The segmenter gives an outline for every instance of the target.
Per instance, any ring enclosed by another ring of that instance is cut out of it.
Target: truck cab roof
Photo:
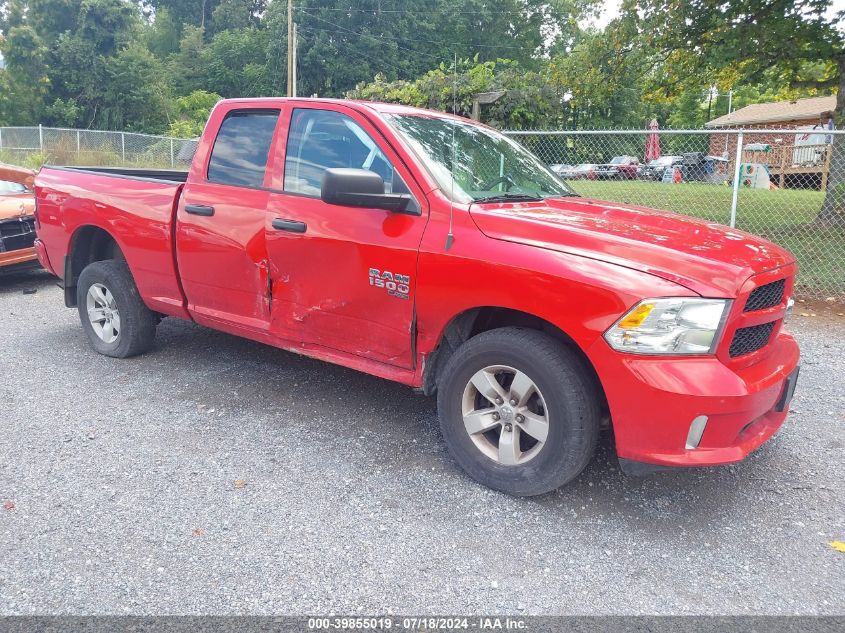
[[[246,98],[224,99],[219,102],[228,106],[242,104],[264,104],[268,106],[277,106],[287,103],[324,104],[340,105],[350,107],[360,110],[367,110],[384,114],[399,114],[423,116],[430,116],[440,118],[454,118],[460,120],[467,120],[463,117],[457,116],[446,112],[392,103],[387,103],[371,101],[333,98],[299,97],[260,97],[258,98]],[[483,125],[479,122],[474,122]]]

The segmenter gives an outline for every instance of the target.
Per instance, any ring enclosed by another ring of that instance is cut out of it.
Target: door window
[[[253,187],[262,187],[271,143],[279,114],[279,110],[242,110],[228,114],[221,125],[213,148],[208,168],[208,180],[217,183]]]
[[[367,132],[351,118],[341,113],[323,110],[294,109],[287,145],[284,176],[284,191],[319,198],[323,174],[328,168],[358,168],[373,171],[384,179],[386,193],[408,193],[408,189],[395,172],[390,162]]]

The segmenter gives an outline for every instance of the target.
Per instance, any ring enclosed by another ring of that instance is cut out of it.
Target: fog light
[[[686,442],[686,449],[691,450],[696,449],[699,445],[708,420],[707,416],[702,415],[693,419],[689,429],[688,436]]]

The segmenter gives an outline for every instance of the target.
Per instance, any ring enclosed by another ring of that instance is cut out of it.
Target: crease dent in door
[[[271,218],[300,223],[308,229],[298,233],[281,224],[268,231],[267,244],[274,281],[274,312],[271,320],[279,339],[298,340],[304,347],[315,346],[406,369],[413,368],[413,284],[422,236],[427,219],[425,199],[410,176],[400,167],[389,145],[382,145],[368,122],[341,111],[341,105],[318,109],[303,107],[292,110],[285,155],[283,187],[272,195],[267,207]],[[322,172],[337,167],[368,168],[381,176],[391,189],[410,190],[421,206],[420,215],[401,214],[382,209],[327,204],[318,196]],[[280,270],[290,278],[276,277]]]
[[[255,309],[255,314],[265,314],[269,316],[272,305],[271,299],[272,295],[268,256],[265,244],[263,238],[263,231],[252,236],[246,244],[245,252],[247,259],[251,261],[255,267],[256,282],[255,289],[263,288],[265,292],[255,295],[256,304]],[[261,329],[269,328],[269,323],[264,323]]]
[[[273,283],[269,268],[269,261],[266,257],[257,263],[258,268],[259,280],[265,288],[266,292],[266,309],[269,315],[272,311]]]
[[[322,312],[332,312],[343,308],[349,303],[345,300],[332,299],[330,298],[315,305],[309,306],[305,306],[298,303],[294,304],[293,313],[293,320],[299,323],[303,323],[312,315]]]

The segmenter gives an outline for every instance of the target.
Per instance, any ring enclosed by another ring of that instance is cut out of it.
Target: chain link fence
[[[190,163],[197,144],[195,140],[135,133],[39,127],[0,127],[0,162],[7,162],[37,167],[46,162],[54,164],[84,166],[114,166],[185,169]]]
[[[676,212],[731,226],[765,237],[793,251],[801,265],[796,290],[803,298],[845,302],[845,220],[840,213],[845,197],[845,173],[831,160],[833,142],[845,142],[845,132],[822,130],[743,130],[506,131],[547,163],[578,193],[588,197]],[[197,140],[131,133],[39,127],[0,127],[0,161],[37,167],[44,162],[67,165],[110,166],[187,169],[196,148]],[[825,216],[830,205],[835,217]]]
[[[676,212],[735,227],[767,238],[796,254],[800,268],[795,290],[800,297],[845,303],[845,218],[841,213],[844,183],[845,173],[831,161],[833,142],[845,143],[844,131],[784,129],[768,130],[719,130],[557,131],[512,131],[506,132],[552,167],[579,195]]]

